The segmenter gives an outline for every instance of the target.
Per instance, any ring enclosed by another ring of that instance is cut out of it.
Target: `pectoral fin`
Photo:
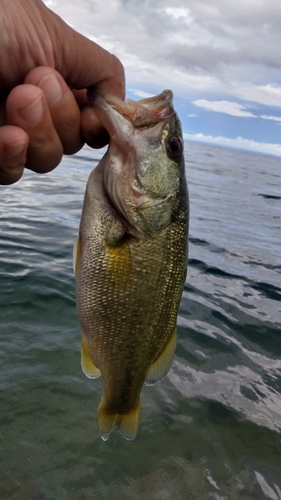
[[[79,268],[81,259],[82,251],[82,246],[80,236],[78,236],[74,245],[73,252],[73,269],[76,277]]]
[[[82,369],[84,373],[87,377],[91,379],[98,378],[100,375],[100,370],[95,366],[90,357],[89,348],[84,336],[82,336],[81,349],[81,363]]]
[[[103,440],[106,441],[114,429],[117,429],[126,440],[133,440],[137,433],[139,420],[140,410],[141,406],[139,400],[136,405],[130,412],[122,414],[115,413],[111,413],[105,409],[104,399],[102,397],[98,410],[98,425],[100,434]]]
[[[171,337],[166,346],[160,355],[156,360],[150,367],[147,375],[145,383],[147,386],[151,386],[155,385],[163,379],[168,373],[172,363],[177,341],[176,327],[173,332]]]
[[[114,283],[121,288],[126,286],[130,278],[131,274],[131,258],[130,249],[128,243],[125,241],[124,243],[117,246],[106,244],[106,263],[107,277]]]

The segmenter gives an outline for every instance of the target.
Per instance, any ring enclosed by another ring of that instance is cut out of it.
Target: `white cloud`
[[[273,155],[281,157],[281,144],[262,143],[240,137],[235,138],[237,139],[228,138],[220,136],[205,135],[201,133],[197,134],[191,134],[183,133],[184,139],[199,142],[208,143],[220,146],[232,148],[237,149],[253,151],[261,153]]]
[[[228,114],[229,115],[239,117],[249,117],[256,118],[257,116],[248,111],[246,107],[236,102],[221,100],[223,101],[210,101],[203,99],[193,101],[193,104],[197,106],[205,109],[211,111]]]
[[[281,122],[281,117],[273,116],[261,115],[261,118],[266,120],[270,120],[274,121]]]
[[[232,88],[233,94],[240,98],[244,100],[250,101],[262,104],[264,105],[281,107],[281,85],[272,84],[270,83],[266,85],[256,85],[250,82],[235,83]]]
[[[140,99],[147,98],[154,96],[153,95],[153,94],[146,92],[141,90],[135,89],[130,88],[129,90],[136,96],[142,98]]]
[[[190,19],[190,12],[188,8],[184,7],[166,7],[165,10],[166,14],[175,18],[176,19],[184,18],[185,19]]]

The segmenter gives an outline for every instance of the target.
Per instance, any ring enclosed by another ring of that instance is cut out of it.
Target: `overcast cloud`
[[[55,11],[73,27],[118,56],[125,66],[128,86],[142,92],[154,93],[166,88],[171,88],[178,97],[203,108],[217,112],[247,119],[259,117],[277,127],[280,120],[281,92],[281,0],[95,0],[47,0],[47,5]],[[247,109],[250,104],[263,106],[262,110]],[[265,109],[265,105],[276,109]],[[190,109],[189,117],[195,110]]]
[[[173,82],[180,91],[186,91],[186,82],[191,76],[190,88],[196,81],[200,82],[200,86],[212,92],[218,91],[228,93],[233,88],[243,98],[242,86],[252,83],[251,93],[258,87],[257,97],[258,103],[264,88],[267,95],[271,89],[265,86],[270,83],[275,85],[279,91],[276,96],[276,88],[272,88],[272,98],[277,97],[280,106],[281,88],[281,29],[281,2],[277,0],[191,0],[81,0],[77,2],[73,0],[52,0],[46,3],[58,13],[77,30],[90,37],[118,55],[125,64],[129,81],[146,81],[147,73],[151,73],[151,80],[162,81],[163,74],[170,80],[169,73],[177,72]],[[182,73],[183,82],[179,77]]]

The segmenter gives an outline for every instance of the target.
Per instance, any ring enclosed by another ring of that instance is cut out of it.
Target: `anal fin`
[[[82,336],[81,349],[81,363],[82,369],[84,373],[87,377],[91,379],[97,378],[101,375],[100,371],[94,364],[90,357],[89,349],[86,341],[84,337],[85,336]]]
[[[163,379],[168,373],[172,363],[174,354],[176,347],[177,341],[176,326],[167,344],[162,352],[155,362],[151,364],[146,379],[145,383],[147,386],[151,386],[155,385]]]
[[[101,438],[105,441],[107,440],[114,429],[117,429],[122,436],[127,440],[133,440],[137,434],[140,412],[141,405],[139,401],[134,408],[130,412],[122,414],[115,413],[111,413],[106,410],[104,406],[104,400],[102,397],[98,410],[98,425]]]

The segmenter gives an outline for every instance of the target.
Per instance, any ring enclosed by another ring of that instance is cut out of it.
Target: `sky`
[[[182,123],[185,139],[281,156],[281,0],[275,0],[45,0],[46,4],[76,30],[91,39],[119,57],[125,67],[128,97],[135,99],[157,94],[169,87],[174,92],[174,102]]]

